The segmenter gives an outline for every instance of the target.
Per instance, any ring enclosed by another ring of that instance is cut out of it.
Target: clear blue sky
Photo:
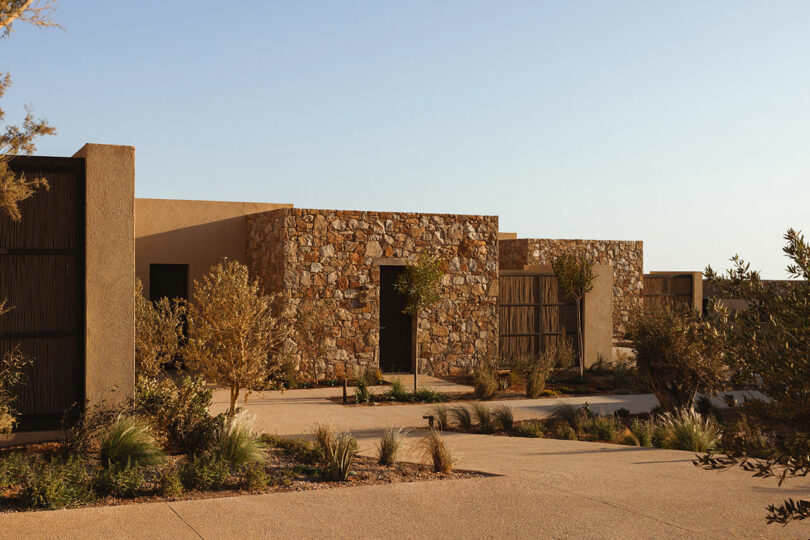
[[[138,197],[289,202],[301,207],[497,214],[503,230],[525,236],[644,240],[646,270],[701,269],[708,263],[721,268],[738,251],[767,277],[784,278],[781,234],[790,226],[810,232],[810,2],[616,2],[328,1],[252,2],[61,0],[56,18],[68,32],[19,26],[11,38],[0,42],[0,71],[10,70],[15,84],[3,102],[12,121],[18,121],[26,102],[58,128],[58,135],[41,141],[39,154],[70,155],[86,141],[136,145]]]

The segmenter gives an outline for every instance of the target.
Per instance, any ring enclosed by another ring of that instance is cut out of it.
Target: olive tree
[[[136,280],[135,301],[135,352],[136,374],[154,378],[160,374],[164,365],[172,363],[181,351],[184,338],[184,327],[186,308],[184,302],[173,299],[163,298],[155,302],[146,299],[143,294],[143,286],[140,280]]]
[[[571,254],[563,254],[555,259],[552,263],[553,271],[565,293],[574,300],[576,306],[578,351],[580,373],[580,377],[584,379],[584,343],[582,323],[582,305],[585,295],[592,290],[595,277],[593,270],[593,264],[584,257]]]
[[[739,410],[753,429],[751,436],[745,435],[737,448],[725,448],[725,456],[704,456],[695,463],[708,468],[719,468],[738,465],[760,477],[778,477],[780,485],[786,478],[810,475],[810,354],[810,246],[800,232],[790,229],[784,236],[783,253],[791,260],[786,270],[796,280],[782,286],[762,281],[759,274],[738,256],[732,257],[733,267],[724,273],[718,273],[708,266],[705,272],[707,280],[720,291],[722,297],[746,300],[748,307],[731,315],[716,302],[710,302],[710,308],[717,316],[718,338],[740,382],[757,389],[765,398],[748,398]],[[810,496],[769,506],[768,521],[781,523],[810,517]],[[752,455],[761,459],[749,460]]]
[[[230,412],[234,413],[240,392],[263,384],[277,373],[286,356],[288,337],[290,333],[289,319],[280,311],[278,295],[270,296],[262,293],[258,281],[250,278],[247,267],[236,261],[224,259],[199,281],[194,281],[195,293],[188,311],[188,340],[184,353],[185,364],[190,370],[198,372],[209,381],[230,388]]]
[[[725,385],[727,368],[723,358],[722,350],[716,339],[716,330],[696,313],[684,309],[671,311],[665,310],[651,312],[635,311],[628,322],[627,338],[631,340],[639,373],[650,385],[661,407],[666,411],[673,411],[692,408],[698,390],[717,391]]]
[[[408,263],[403,273],[399,275],[394,285],[397,291],[406,297],[406,306],[403,311],[413,317],[418,333],[418,318],[420,314],[435,305],[441,298],[437,288],[443,276],[439,261],[427,252],[422,252],[415,263]],[[419,343],[417,334],[415,341],[415,355],[416,361],[414,367],[414,392],[417,392],[418,380]]]

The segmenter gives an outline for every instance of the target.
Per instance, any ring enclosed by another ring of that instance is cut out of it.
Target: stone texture
[[[327,373],[353,370],[378,365],[379,307],[379,263],[390,264],[390,259],[413,262],[422,251],[428,251],[440,260],[444,274],[440,287],[441,302],[432,310],[418,317],[418,336],[420,347],[419,371],[430,375],[469,371],[479,360],[497,355],[498,333],[497,296],[498,263],[497,216],[477,216],[297,209],[281,209],[248,216],[248,264],[267,290],[284,292],[294,308],[302,299],[331,298],[337,302],[338,308],[333,316],[325,363]]]
[[[595,264],[612,265],[614,279],[613,302],[613,328],[614,338],[623,336],[626,324],[633,309],[641,305],[643,285],[643,241],[622,241],[567,239],[501,239],[499,243],[500,260],[499,268],[503,270],[517,270],[529,265],[550,265],[555,258],[564,253],[582,255]]]

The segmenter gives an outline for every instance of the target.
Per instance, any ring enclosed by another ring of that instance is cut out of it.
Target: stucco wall
[[[193,289],[193,280],[197,280],[224,256],[242,262],[246,262],[246,215],[291,206],[286,204],[180,200],[135,198],[136,275],[143,283],[145,296],[149,296],[149,264],[189,264],[189,289]]]
[[[378,365],[380,265],[415,260],[421,251],[429,251],[440,260],[445,273],[440,286],[441,304],[418,319],[418,337],[420,345],[419,372],[439,374],[466,371],[477,361],[496,354],[498,335],[497,311],[498,217],[299,209],[287,209],[248,216],[248,262],[268,288],[281,288],[295,306],[303,298],[333,298],[339,307],[333,316],[332,335],[327,339],[326,372],[342,369],[349,373],[360,367]],[[283,266],[283,278],[278,278],[279,269]]]
[[[527,265],[548,265],[558,256],[565,253],[583,255],[594,264],[609,265],[613,267],[613,333],[617,338],[623,335],[632,310],[641,305],[641,296],[643,288],[643,241],[584,240],[578,239],[526,239],[508,240],[500,240],[500,250],[503,255],[500,261],[500,269],[520,269]]]
[[[86,304],[85,349],[85,398],[92,405],[112,405],[126,401],[134,397],[134,265],[135,261],[134,216],[135,148],[130,146],[87,144],[72,157],[85,158],[86,178],[86,272],[85,297]]]

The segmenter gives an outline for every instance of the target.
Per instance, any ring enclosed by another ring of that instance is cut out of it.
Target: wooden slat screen
[[[576,350],[576,306],[570,298],[562,298],[557,278],[553,275],[533,273],[501,273],[499,280],[499,326],[500,330],[499,343],[500,356],[505,361],[525,355],[535,355],[548,348],[560,344],[565,337],[573,340],[573,344]]]
[[[645,275],[643,281],[643,307],[646,312],[652,312],[660,310],[671,310],[682,307],[688,308],[692,306],[692,274],[682,274],[673,276]]]
[[[0,319],[0,357],[16,347],[33,359],[33,365],[26,369],[26,382],[15,389],[16,401],[14,405],[21,413],[19,430],[58,428],[65,411],[79,409],[84,402],[84,240],[85,236],[84,213],[85,181],[83,160],[70,158],[15,157],[8,162],[11,170],[29,177],[44,177],[49,182],[49,189],[39,191],[31,198],[21,203],[22,221],[13,223],[5,214],[0,214],[0,298],[5,298],[14,309]]]

